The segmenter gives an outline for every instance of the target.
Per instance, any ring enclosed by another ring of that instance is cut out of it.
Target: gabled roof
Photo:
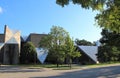
[[[96,55],[98,52],[98,46],[78,46],[79,50],[80,49],[87,55],[95,62],[98,63],[97,56]]]

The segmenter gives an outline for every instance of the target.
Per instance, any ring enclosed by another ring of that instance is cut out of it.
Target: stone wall
[[[4,46],[4,53],[3,60],[3,64],[18,64],[19,62],[19,58],[20,48],[20,43],[21,43],[20,39],[21,41],[20,36],[20,32],[18,31],[14,31],[10,30],[6,25],[5,27],[5,31],[4,32],[5,36],[4,41],[5,45]]]
[[[35,47],[39,47],[39,43],[42,37],[47,36],[46,34],[35,34],[33,33],[32,35],[31,33],[27,39],[27,42],[29,42],[29,41],[33,43]]]

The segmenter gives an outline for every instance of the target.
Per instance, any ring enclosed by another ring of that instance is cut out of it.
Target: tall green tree
[[[54,56],[51,57],[53,57],[57,64],[57,68],[60,62],[61,64],[63,62],[65,57],[65,53],[62,46],[65,44],[65,40],[68,35],[68,31],[67,33],[62,27],[57,26],[53,26],[51,29],[49,34],[47,34],[49,35],[43,38],[42,39],[40,42],[40,47],[45,48],[47,48],[49,50],[49,54]]]
[[[74,46],[74,41],[68,36],[67,36],[64,47],[65,54],[65,58],[66,58],[71,69],[72,59],[76,57],[80,57],[81,56],[80,52],[77,51],[75,45]]]
[[[22,50],[20,54],[20,61],[22,64],[26,64],[33,63],[35,64],[37,60],[37,54],[35,48],[35,46],[31,43],[33,42],[28,42],[24,44],[22,48]]]
[[[40,42],[40,47],[45,48],[49,50],[48,56],[49,58],[47,59],[51,61],[51,60],[57,63],[57,68],[59,65],[59,64],[64,62],[66,57],[68,60],[68,62],[71,68],[72,58],[77,57],[81,56],[80,55],[80,52],[77,52],[75,47],[74,44],[73,40],[70,38],[69,33],[65,31],[62,27],[57,26],[53,26],[51,29],[50,34],[49,32],[48,36],[42,38]]]
[[[56,3],[62,6],[63,8],[66,4],[67,5],[70,3],[77,4],[81,6],[83,8],[88,9],[92,8],[92,10],[98,10],[99,12],[96,16],[96,18],[95,16],[96,22],[99,26],[99,27],[108,29],[112,31],[117,31],[115,32],[120,33],[120,5],[119,7],[120,3],[120,0],[56,0]]]
[[[100,41],[102,44],[103,45],[99,47],[98,54],[97,53],[100,62],[104,62],[115,61],[120,61],[120,46],[119,48],[120,44],[119,41],[120,43],[120,34],[115,32],[109,31],[111,30],[103,29],[101,33],[102,37],[100,40]]]
[[[120,40],[120,34],[115,32],[109,31],[111,30],[103,29],[101,33],[102,37],[100,40],[100,41],[103,45],[110,46],[120,46],[120,42],[119,44]]]
[[[111,62],[115,61],[113,62],[120,61],[120,49],[118,47],[114,46],[110,46],[102,45],[104,46],[100,46],[98,50],[98,54],[97,54],[99,62],[110,62],[113,61]]]

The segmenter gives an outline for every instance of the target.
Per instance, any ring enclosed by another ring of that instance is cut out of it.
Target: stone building
[[[39,47],[39,43],[42,37],[47,36],[47,34],[40,34],[32,33],[27,37],[26,42],[30,42],[28,41],[32,42],[36,49],[37,55],[38,60],[42,63],[44,63],[46,58],[48,54],[48,50],[43,49]]]
[[[42,34],[32,33],[27,37],[26,42],[30,42],[29,41],[33,43],[33,44],[37,49],[39,47],[39,43],[42,37],[47,36],[46,34]]]
[[[24,44],[24,43],[28,42],[32,42],[36,49],[37,55],[38,58],[41,63],[44,63],[46,58],[48,54],[48,50],[47,50],[40,48],[39,47],[39,43],[42,37],[47,36],[47,34],[41,34],[31,33],[25,40],[22,36],[21,38],[20,31],[18,31],[14,30],[14,31],[8,28],[9,27],[5,25],[4,32],[3,34],[0,34],[0,63],[5,64],[18,64],[19,62],[20,50],[21,52],[22,47]],[[91,63],[98,63],[96,53],[97,55],[98,50],[98,46],[78,46],[78,50],[80,51],[82,55],[79,59],[80,59],[79,62],[86,64],[90,62]],[[75,59],[74,61],[76,62],[77,60]]]
[[[4,33],[2,34],[0,34],[0,62],[4,64],[18,64],[19,63],[19,59],[20,47],[21,44],[20,33],[19,31],[14,31],[8,28],[9,27],[5,25]]]
[[[18,64],[19,62],[20,50],[21,52],[22,47],[24,44],[24,43],[28,42],[32,42],[36,49],[37,55],[38,55],[38,59],[41,61],[44,61],[47,55],[42,49],[42,52],[40,48],[39,50],[39,43],[42,37],[48,35],[46,34],[41,34],[31,33],[26,39],[26,40],[23,38],[22,37],[20,34],[20,31],[12,30],[10,28],[9,29],[7,25],[5,25],[4,32],[3,34],[0,34],[0,63],[5,64]]]

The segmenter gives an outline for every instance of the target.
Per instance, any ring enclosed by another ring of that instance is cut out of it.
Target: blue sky
[[[102,36],[100,35],[101,29],[93,24],[95,24],[94,16],[98,13],[91,10],[87,10],[83,9],[78,5],[75,5],[71,4],[63,8],[55,3],[56,0],[0,0],[0,33],[3,33],[4,27],[5,24],[9,26],[9,28],[13,29],[17,30],[16,29],[21,31],[22,36],[26,36],[30,34],[28,33],[38,33],[43,34],[41,33],[46,33],[46,34],[50,32],[50,28],[54,25],[55,26],[60,26],[64,28],[64,29],[70,33],[70,36],[74,38],[85,39],[92,42],[98,40]]]

